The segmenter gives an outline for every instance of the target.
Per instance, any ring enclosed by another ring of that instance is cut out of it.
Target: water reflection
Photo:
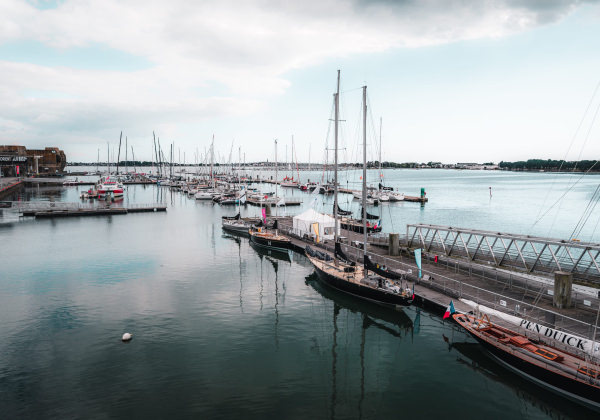
[[[333,301],[332,341],[331,392],[330,419],[336,418],[336,409],[338,402],[338,380],[337,376],[338,350],[338,317],[343,308],[353,314],[360,314],[362,321],[361,328],[361,336],[359,350],[360,372],[360,395],[358,399],[358,418],[363,419],[363,406],[365,398],[365,350],[367,331],[372,328],[399,339],[413,331],[413,323],[409,316],[401,309],[397,310],[384,307],[370,302],[364,301],[332,289],[319,282],[317,274],[313,273],[305,278],[306,284],[310,286],[323,297]]]
[[[495,382],[498,382],[508,387],[522,404],[526,410],[528,405],[537,408],[550,418],[559,420],[571,418],[576,412],[580,417],[586,410],[591,418],[597,416],[594,412],[545,390],[534,385],[519,376],[508,371],[491,358],[478,343],[468,342],[450,342],[450,349],[460,353],[455,360],[459,363]],[[444,340],[449,340],[444,336]]]

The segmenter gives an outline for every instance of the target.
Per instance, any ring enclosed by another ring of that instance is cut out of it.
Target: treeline
[[[589,171],[600,172],[600,166],[597,161],[588,160],[576,161],[554,160],[530,159],[526,161],[508,162],[501,161],[498,166],[502,169],[518,171],[542,170],[547,171],[576,171],[585,172]]]
[[[402,163],[382,161],[381,164],[382,168],[416,168],[421,167],[424,163],[408,162]],[[379,161],[370,161],[366,163],[368,168],[379,168]],[[351,166],[358,167],[362,167],[362,163],[356,163]]]
[[[147,161],[139,161],[120,161],[118,164],[120,167],[129,166],[158,166],[157,162]],[[68,162],[68,166],[107,166],[107,162]],[[175,163],[175,162],[171,165],[176,166],[210,166],[210,164],[206,164],[202,163],[198,164],[194,164],[186,163],[185,165],[181,163]],[[171,164],[168,162],[163,162],[162,165],[164,166],[168,166]],[[110,162],[111,167],[117,165],[117,162]],[[214,163],[214,166],[220,166],[220,163]]]

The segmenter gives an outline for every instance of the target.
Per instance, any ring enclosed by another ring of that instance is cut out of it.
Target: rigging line
[[[564,155],[563,160],[560,165],[558,171],[560,172],[572,147],[586,118],[590,108],[593,102],[600,87],[600,80],[599,80],[587,105],[583,115],[574,134],[573,135],[571,141],[567,150]],[[549,195],[553,188],[559,174],[557,173],[554,178],[550,188],[547,192],[537,217],[539,216],[546,202]]]
[[[582,215],[571,235],[570,239],[574,238],[581,233],[584,226],[598,203],[598,199],[600,196],[600,184],[598,184]]]
[[[358,90],[362,90],[362,86],[360,87],[354,88],[346,90],[340,91],[340,94],[343,94],[353,92]]]
[[[571,191],[583,177],[587,174],[597,165],[599,161],[595,161],[593,165],[577,179],[577,181],[566,190],[542,215],[542,216],[537,219],[531,227],[536,227],[537,223],[541,221],[552,209],[557,204],[565,197],[567,193]]]
[[[600,217],[599,217],[590,236],[589,242],[592,242],[596,232],[598,226],[600,222]]]

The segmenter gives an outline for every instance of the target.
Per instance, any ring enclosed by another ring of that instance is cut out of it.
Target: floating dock
[[[96,205],[92,206],[75,203],[43,202],[22,202],[13,204],[12,208],[16,208],[22,216],[27,217],[45,218],[68,217],[98,216],[109,215],[118,215],[131,213],[148,212],[165,212],[167,208],[166,204],[156,203],[132,205],[128,207],[122,207],[113,205],[101,206]]]

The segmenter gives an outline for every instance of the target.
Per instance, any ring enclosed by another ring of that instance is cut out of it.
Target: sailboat
[[[460,313],[455,313],[452,318],[483,346],[492,356],[496,360],[511,370],[551,391],[588,406],[596,410],[600,410],[600,366],[585,359],[571,352],[546,344],[541,340],[534,340],[511,330],[492,323],[486,315],[479,319],[474,316]]]
[[[292,248],[291,240],[286,236],[279,234],[277,227],[278,223],[276,219],[274,225],[275,232],[270,232],[266,231],[266,226],[264,227],[264,231],[262,227],[257,230],[249,230],[250,242],[258,246],[269,249],[287,252],[287,250]],[[276,180],[277,178],[277,140],[275,140],[275,146]],[[275,184],[275,196],[277,196],[277,181]]]
[[[413,293],[408,289],[402,288],[402,284],[393,279],[386,278],[371,272],[366,265],[361,267],[350,261],[345,255],[338,240],[338,181],[337,177],[338,157],[339,90],[340,73],[338,69],[337,88],[335,99],[335,106],[334,189],[334,216],[335,220],[334,237],[334,254],[332,258],[328,253],[314,250],[308,245],[305,250],[306,256],[314,267],[320,281],[326,285],[339,291],[370,301],[392,307],[412,305]],[[366,103],[366,85],[363,89],[363,208],[366,200],[366,121],[367,110]],[[367,261],[366,247],[367,241],[367,220],[363,217],[363,230],[364,236],[363,259]]]

